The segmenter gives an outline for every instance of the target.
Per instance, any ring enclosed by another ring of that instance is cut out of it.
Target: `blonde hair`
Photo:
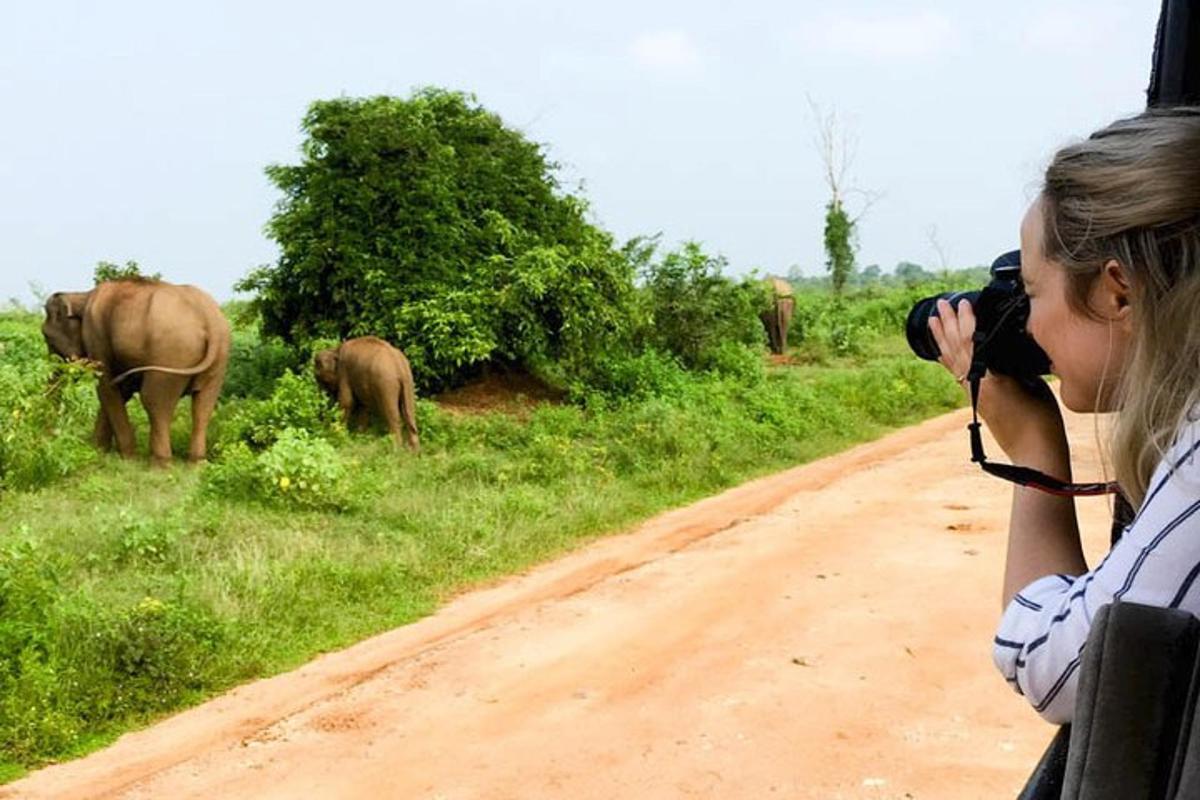
[[[1059,150],[1047,169],[1042,192],[1046,257],[1068,271],[1068,301],[1076,309],[1095,316],[1087,301],[1104,264],[1115,259],[1129,278],[1133,331],[1131,346],[1115,395],[1118,412],[1110,446],[1117,480],[1135,508],[1143,500],[1152,474],[1200,398],[1200,107],[1153,110],[1110,124],[1085,140]]]

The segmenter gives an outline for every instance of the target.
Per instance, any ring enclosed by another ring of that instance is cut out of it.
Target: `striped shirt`
[[[1144,502],[1116,545],[1096,568],[1080,576],[1048,575],[1029,584],[1016,595],[1005,610],[994,641],[994,662],[1007,681],[1047,720],[1059,724],[1071,721],[1083,649],[1094,613],[1103,606],[1118,599],[1161,607],[1182,608],[1200,617],[1200,421],[1188,422],[1153,474]]]

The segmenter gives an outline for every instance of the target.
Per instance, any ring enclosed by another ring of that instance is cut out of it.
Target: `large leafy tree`
[[[562,191],[541,146],[526,139],[467,95],[428,87],[407,97],[343,98],[313,103],[305,117],[301,164],[268,166],[267,175],[283,194],[266,229],[282,250],[277,263],[253,271],[238,288],[255,292],[265,331],[301,345],[319,338],[375,334],[394,342],[410,356],[419,383],[428,388],[456,382],[484,361],[515,362],[568,374],[625,333],[633,291],[633,267],[605,232],[587,221],[585,202]]]

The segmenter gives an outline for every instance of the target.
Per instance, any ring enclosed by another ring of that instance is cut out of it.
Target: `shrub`
[[[242,441],[225,449],[219,461],[206,467],[201,490],[213,496],[257,501],[286,508],[341,510],[350,506],[350,497],[346,466],[336,449],[328,442],[302,430],[283,428],[269,448],[256,454]]]
[[[732,343],[760,350],[766,336],[758,314],[768,306],[769,298],[765,288],[753,279],[736,282],[721,274],[727,265],[725,258],[708,256],[697,242],[686,242],[680,250],[669,252],[656,262],[646,254],[640,274],[644,283],[642,293],[647,313],[642,339],[652,347],[675,356],[686,369],[703,369],[713,362],[715,349]]]
[[[129,260],[123,266],[112,262],[102,261],[98,262],[94,272],[94,283],[98,285],[103,282],[136,278],[146,278],[150,280],[161,280],[161,273],[143,274],[137,261]]]
[[[232,419],[221,430],[221,448],[238,440],[260,451],[274,444],[283,432],[290,429],[307,431],[313,435],[329,438],[339,438],[343,431],[340,421],[340,412],[311,375],[304,375],[288,370],[277,380],[269,397],[262,400],[249,400],[232,412]]]
[[[23,321],[5,319],[0,322],[0,489],[35,489],[68,475],[96,459],[95,449],[88,440],[98,411],[95,389],[95,377],[90,369],[82,365],[65,363],[48,355],[33,320]]]
[[[237,288],[255,293],[265,332],[302,345],[321,337],[345,338],[372,333],[402,344],[421,389],[432,389],[462,381],[474,365],[491,360],[583,362],[604,340],[624,335],[633,295],[632,267],[607,234],[586,220],[586,203],[559,190],[555,165],[546,159],[542,149],[465,94],[429,88],[407,97],[343,98],[312,103],[301,125],[307,135],[300,165],[270,165],[266,174],[284,195],[266,229],[282,250],[279,262],[250,274]]]
[[[617,352],[596,359],[587,371],[568,386],[568,398],[591,407],[603,407],[607,405],[629,403],[650,397],[677,395],[688,380],[688,376],[674,357],[651,348],[639,353]]]
[[[94,730],[110,721],[130,719],[151,712],[177,707],[183,696],[211,684],[213,662],[225,635],[211,613],[197,606],[147,597],[124,610],[109,609],[62,584],[60,577],[70,571],[26,536],[0,549],[0,758],[29,762],[66,752],[85,730]]]
[[[148,596],[118,615],[105,626],[100,637],[99,654],[102,663],[110,665],[126,703],[139,710],[174,707],[183,694],[202,685],[208,662],[218,650],[224,637],[222,627],[211,614],[197,608]]]
[[[261,479],[265,484],[265,489],[274,493],[286,504],[307,508],[344,508],[347,504],[346,468],[332,445],[303,431],[291,429],[282,432],[275,443],[257,458]]]
[[[243,397],[261,399],[271,395],[281,377],[290,370],[301,370],[297,351],[275,337],[261,337],[255,330],[235,329],[232,336],[231,351],[222,394],[226,397]]]
[[[724,341],[707,351],[701,365],[705,370],[736,379],[750,386],[759,383],[765,376],[765,366],[760,351],[732,341]]]

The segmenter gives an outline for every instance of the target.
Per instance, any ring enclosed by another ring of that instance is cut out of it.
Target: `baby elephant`
[[[420,450],[416,419],[414,380],[409,362],[401,351],[380,338],[368,336],[347,340],[338,347],[320,351],[313,357],[317,382],[336,398],[348,429],[352,419],[365,410],[383,416],[397,446],[401,445],[401,416],[405,424],[408,446],[414,451]]]

